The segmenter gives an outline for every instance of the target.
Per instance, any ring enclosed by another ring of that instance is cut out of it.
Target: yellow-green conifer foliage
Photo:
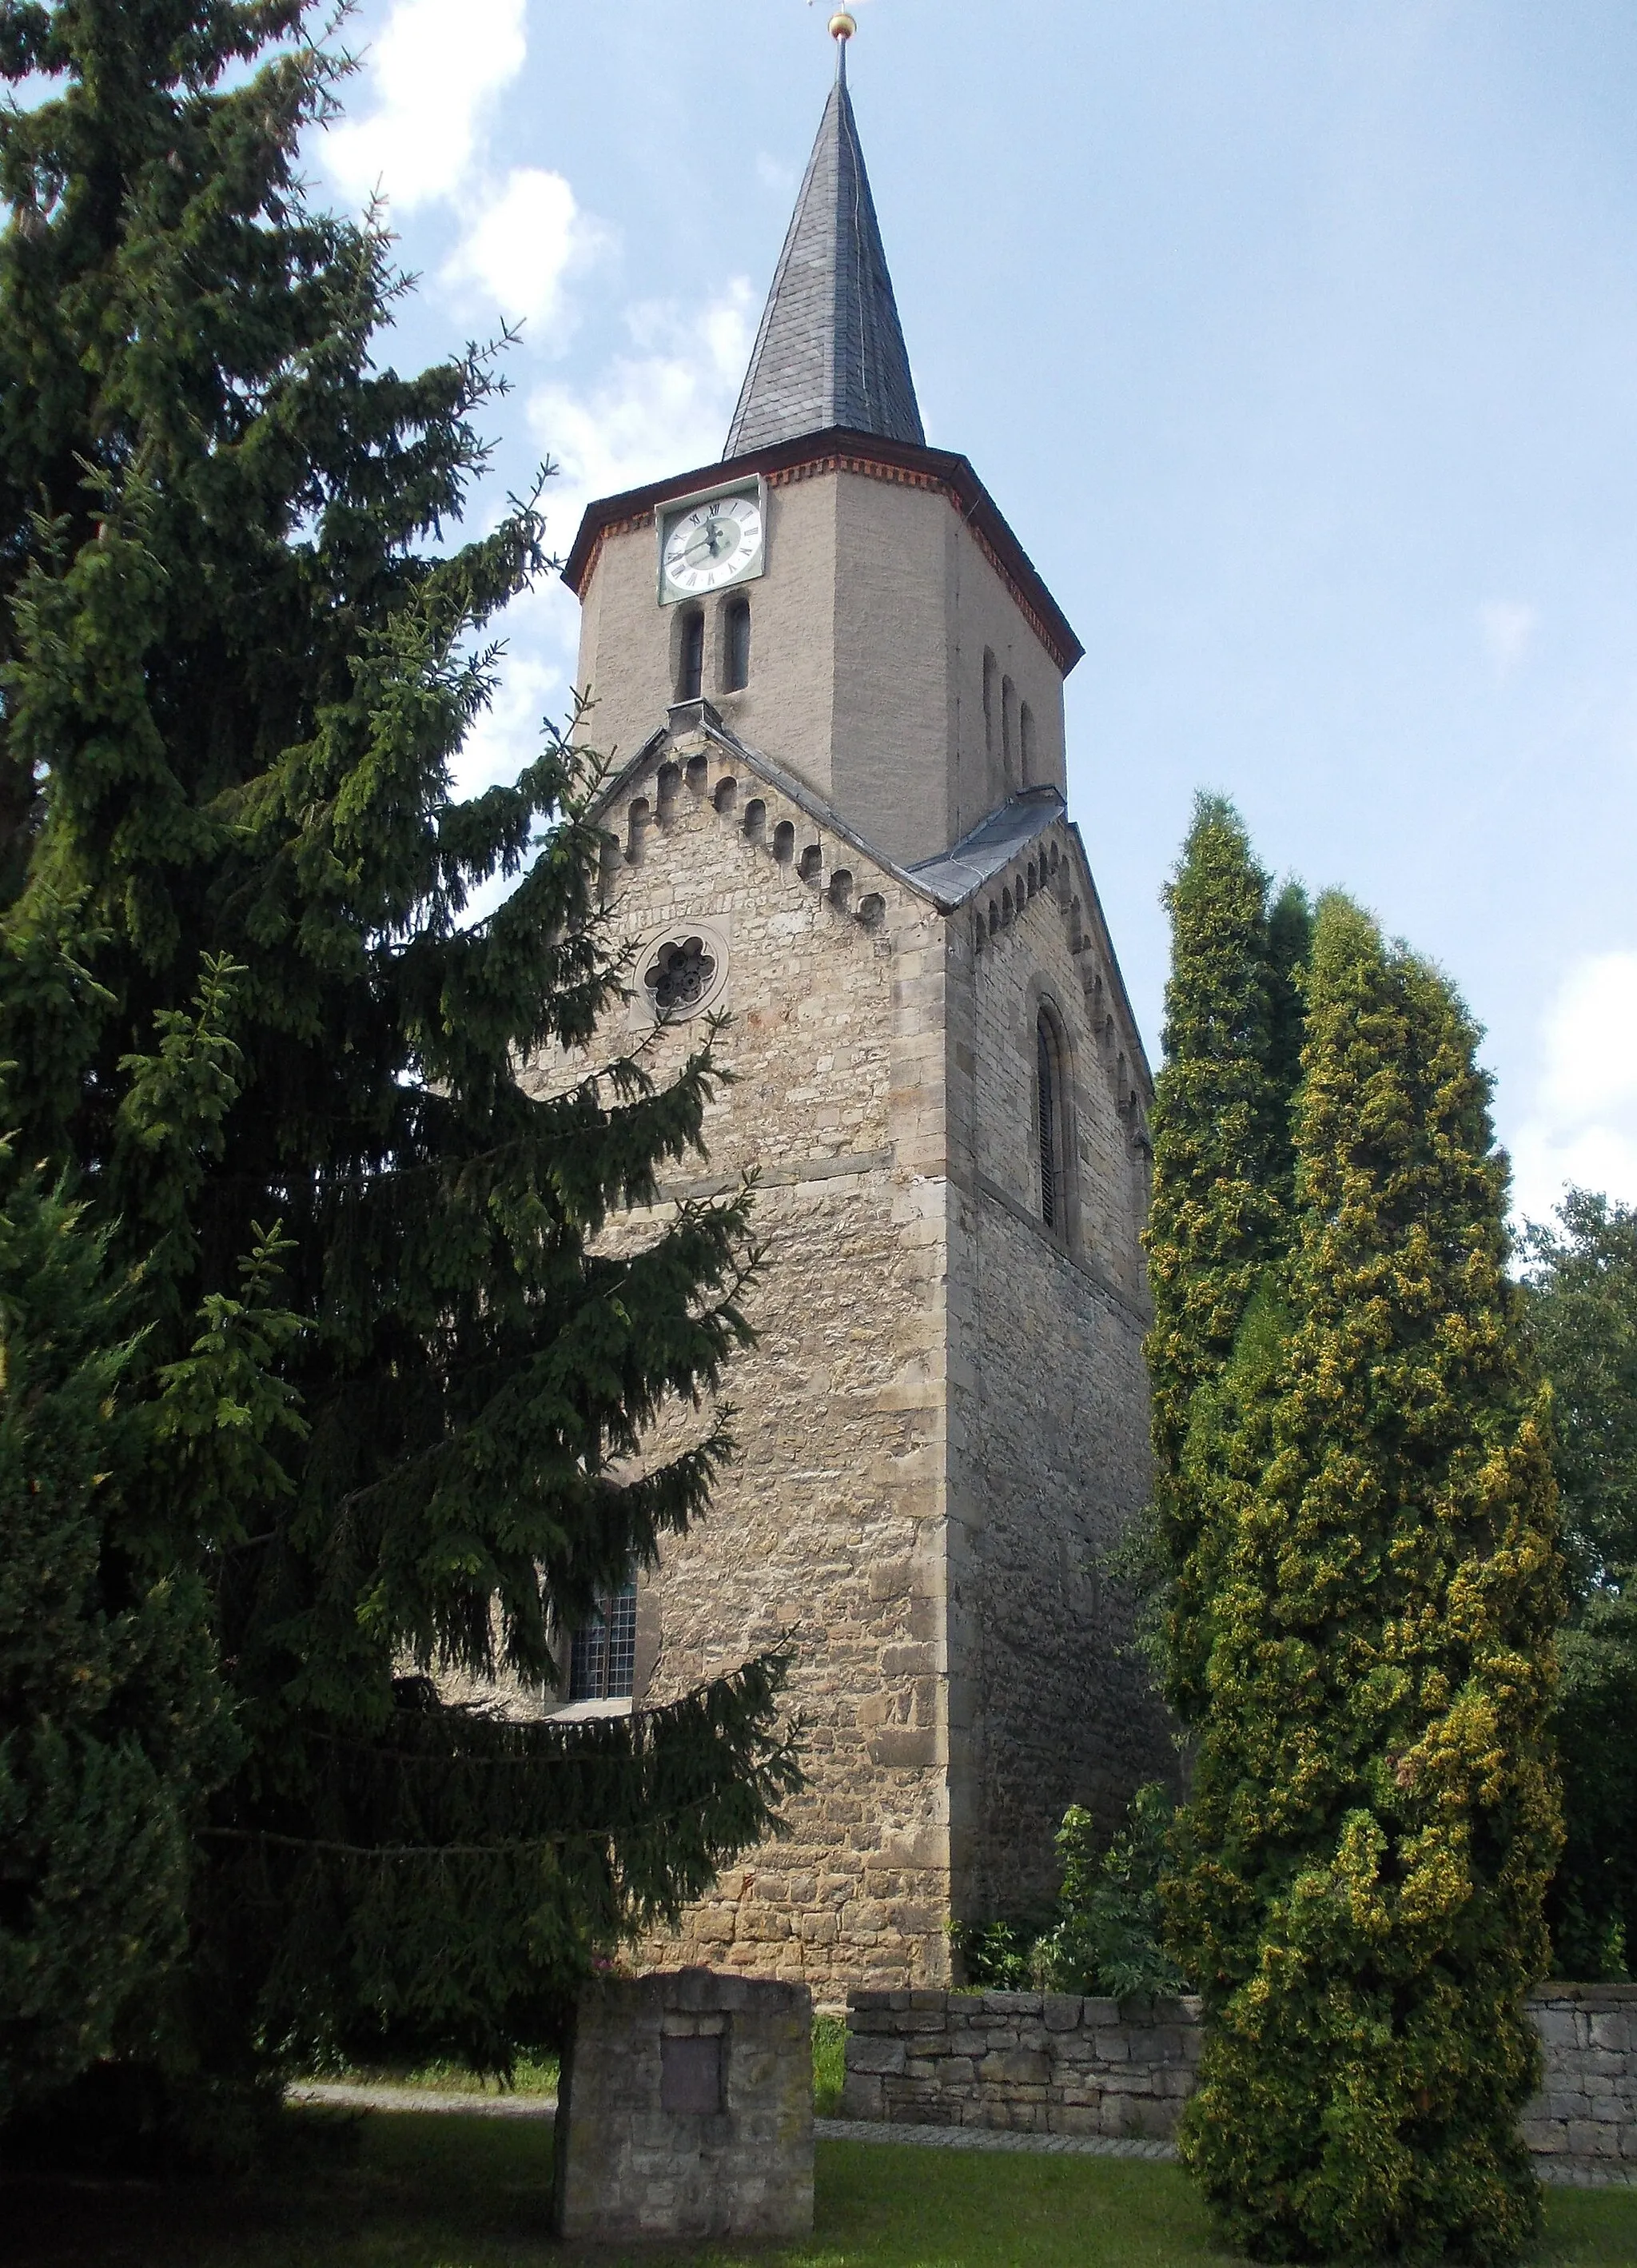
[[[1233,2241],[1260,2258],[1514,2259],[1537,2227],[1538,2194],[1516,2119],[1537,2080],[1538,2048],[1523,2003],[1546,1958],[1541,1906],[1561,1832],[1547,1728],[1560,1595],[1545,1407],[1531,1394],[1518,1351],[1516,1293],[1507,1279],[1507,1164],[1495,1151],[1475,1029],[1447,981],[1338,897],[1321,905],[1310,968],[1296,1139],[1296,1233],[1288,1259],[1253,1299],[1215,1411],[1220,1524],[1231,1535],[1222,1572],[1195,1786],[1168,1893],[1176,1949],[1206,1995],[1212,2029],[1183,2147]]]
[[[1166,998],[1165,1059],[1155,1088],[1153,1198],[1145,1242],[1156,1318],[1146,1346],[1151,1387],[1156,1479],[1157,1551],[1168,1697],[1186,1720],[1202,1708],[1214,1554],[1205,1524],[1209,1496],[1185,1451],[1197,1396],[1209,1392],[1231,1359],[1237,1335],[1258,1280],[1285,1240],[1289,1167],[1288,1109],[1293,1049],[1282,1045],[1291,989],[1280,961],[1297,958],[1305,943],[1305,904],[1298,899],[1280,902],[1277,942],[1269,909],[1269,876],[1257,865],[1239,814],[1224,799],[1200,794],[1179,864],[1164,893],[1174,942]]]

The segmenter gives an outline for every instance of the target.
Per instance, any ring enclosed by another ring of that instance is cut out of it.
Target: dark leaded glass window
[[[569,1701],[576,1702],[632,1697],[634,1693],[636,1624],[636,1591],[635,1582],[600,1601],[597,1617],[572,1635]]]
[[[1046,1019],[1042,1015],[1037,1025],[1038,1070],[1037,1073],[1041,1216],[1048,1228],[1057,1226],[1058,1203],[1057,1113],[1056,1079],[1053,1042]]]

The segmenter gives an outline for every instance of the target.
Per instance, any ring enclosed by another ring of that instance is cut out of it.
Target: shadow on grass
[[[767,2268],[1222,2268],[1228,2257],[1212,2248],[1204,2215],[1179,2169],[1149,2162],[936,2151],[849,2142],[818,2145],[816,2235],[811,2243],[769,2250],[737,2247],[587,2254],[550,2240],[551,2133],[548,2122],[410,2114],[348,2118],[309,2111],[290,2113],[299,2146],[282,2182],[250,2190],[9,2183],[0,2190],[0,2252],[18,2268],[536,2268],[576,2258],[722,2268],[757,2259]],[[1637,2258],[1637,2191],[1553,2192],[1542,2268],[1629,2268]]]

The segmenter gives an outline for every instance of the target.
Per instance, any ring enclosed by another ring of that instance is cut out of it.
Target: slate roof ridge
[[[848,84],[843,63],[829,97],[775,272],[723,453],[723,462],[770,445],[837,426],[921,446],[925,435]]]
[[[948,850],[916,863],[908,871],[914,879],[952,904],[960,904],[1005,867],[1029,842],[1067,813],[1066,801],[1055,785],[1046,784],[1020,790],[989,814]]]

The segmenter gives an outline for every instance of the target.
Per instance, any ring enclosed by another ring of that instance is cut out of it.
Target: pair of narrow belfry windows
[[[738,597],[726,603],[723,619],[721,691],[728,693],[741,691],[748,685],[751,664],[751,610],[748,598]],[[704,692],[706,646],[706,619],[702,608],[690,608],[684,614],[680,624],[677,697],[679,703],[700,699]]]
[[[992,766],[999,753],[1003,786],[1009,794],[1016,786],[1039,784],[1034,713],[1026,701],[1020,703],[1013,680],[1001,674],[994,653],[987,649],[983,656],[982,694],[986,754]]]

